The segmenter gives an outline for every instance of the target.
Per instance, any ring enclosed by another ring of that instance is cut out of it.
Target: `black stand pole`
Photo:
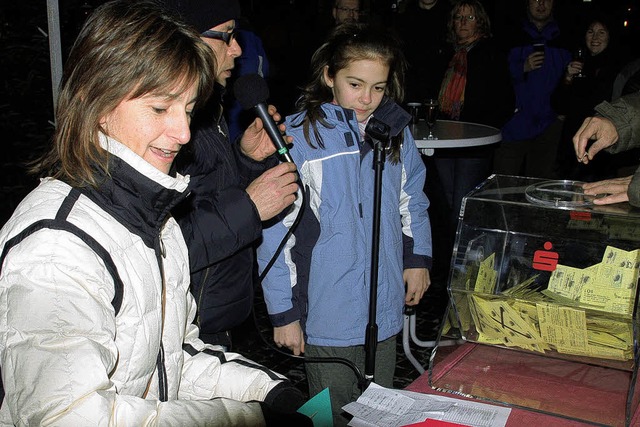
[[[378,327],[376,322],[377,306],[378,271],[380,228],[380,221],[382,186],[382,174],[384,167],[385,157],[385,148],[390,139],[389,134],[389,126],[372,118],[368,123],[365,133],[371,137],[373,144],[374,157],[373,166],[375,175],[374,188],[372,243],[371,266],[369,320],[367,326],[365,338],[365,380],[368,384],[374,381],[375,364],[375,360],[378,338]]]

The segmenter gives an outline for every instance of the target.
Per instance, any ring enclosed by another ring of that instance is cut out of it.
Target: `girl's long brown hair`
[[[405,58],[400,48],[400,44],[394,34],[380,27],[355,23],[346,23],[336,27],[325,42],[313,55],[311,61],[312,76],[308,84],[303,87],[301,96],[296,103],[296,111],[306,111],[306,116],[302,124],[305,138],[310,146],[315,147],[311,141],[311,131],[320,147],[324,146],[318,127],[319,123],[324,126],[329,126],[324,119],[321,107],[324,103],[333,102],[333,94],[331,89],[324,80],[324,68],[328,67],[328,74],[333,77],[338,71],[347,67],[351,62],[364,59],[381,61],[389,66],[389,74],[385,94],[396,102],[401,103],[404,97],[404,75],[407,67]],[[392,141],[390,161],[395,162],[399,161],[399,153],[402,140],[402,132]]]

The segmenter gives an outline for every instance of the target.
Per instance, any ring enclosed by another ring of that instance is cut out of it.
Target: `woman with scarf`
[[[506,56],[499,48],[492,38],[489,18],[482,4],[476,0],[457,2],[451,12],[448,24],[448,39],[454,50],[442,82],[439,95],[440,119],[453,120],[478,123],[499,128],[513,115],[515,100],[510,78]],[[455,234],[457,219],[463,197],[491,174],[494,147],[490,146],[438,149],[433,159],[442,188],[446,203],[451,242]]]

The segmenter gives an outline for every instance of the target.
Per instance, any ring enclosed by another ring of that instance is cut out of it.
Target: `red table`
[[[446,355],[440,355],[440,362],[434,364],[432,371],[433,383],[442,384],[443,378],[455,385],[458,380],[469,385],[462,391],[471,395],[474,385],[486,380],[486,375],[494,375],[493,381],[496,386],[495,399],[474,399],[460,396],[454,393],[436,391],[430,386],[428,370],[406,388],[411,391],[477,401],[478,402],[494,404],[500,400],[500,392],[496,388],[502,388],[503,398],[505,392],[521,393],[529,387],[533,396],[537,388],[548,394],[551,401],[558,401],[565,405],[579,405],[607,407],[613,413],[624,412],[624,404],[618,396],[614,399],[602,391],[593,392],[585,388],[581,388],[563,379],[560,383],[562,387],[549,381],[544,372],[545,366],[541,365],[538,376],[531,378],[531,372],[506,372],[516,366],[523,366],[516,361],[509,367],[499,368],[496,362],[498,359],[497,352],[506,352],[511,359],[530,357],[525,353],[478,344],[466,343],[459,346],[441,348]],[[505,404],[504,406],[512,408],[507,424],[508,427],[537,426],[579,427],[599,425],[623,426],[624,415],[612,422],[606,413],[602,414],[601,424],[577,421],[521,407]],[[478,361],[465,360],[474,358],[473,351],[479,349],[482,353],[482,357],[489,361],[485,369],[493,371],[489,373],[477,371]],[[614,375],[609,378],[601,378],[602,382],[611,382],[615,390],[619,380]],[[640,426],[640,412],[636,411],[630,426]],[[581,375],[588,374],[590,367],[581,368],[574,374]],[[469,370],[462,368],[454,373],[463,363],[473,364],[474,368]],[[548,366],[550,371],[559,366],[557,361],[550,360]],[[564,373],[557,378],[565,378]],[[543,362],[545,358],[537,357]],[[528,378],[525,383],[524,378]]]

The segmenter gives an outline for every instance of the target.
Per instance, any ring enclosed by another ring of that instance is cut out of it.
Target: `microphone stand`
[[[378,327],[376,322],[377,306],[378,271],[380,231],[380,221],[382,186],[382,174],[386,157],[385,150],[390,142],[390,126],[371,116],[364,133],[369,136],[372,142],[374,155],[373,166],[375,175],[374,188],[372,241],[370,289],[369,321],[366,328],[365,343],[365,371],[364,378],[367,386],[374,381],[375,360],[378,338]]]

